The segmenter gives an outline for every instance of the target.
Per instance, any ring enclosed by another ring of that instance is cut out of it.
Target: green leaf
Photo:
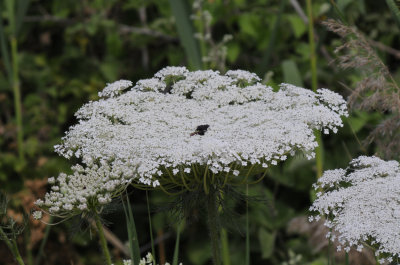
[[[260,244],[260,247],[263,260],[264,259],[268,259],[272,254],[274,250],[275,241],[276,233],[274,232],[270,232],[264,228],[260,228],[258,232],[258,236]]]
[[[298,38],[300,37],[306,32],[307,28],[305,24],[299,16],[295,15],[289,15],[287,18],[289,21],[291,25],[294,35]]]
[[[234,43],[232,42],[227,44],[227,60],[232,63],[233,62],[237,59],[240,53],[240,45],[238,43]]]
[[[188,11],[187,4],[184,0],[169,0],[173,15],[174,15],[179,36],[182,45],[183,45],[186,54],[189,60],[190,67],[195,70],[202,69],[202,60],[200,52],[198,43],[194,36],[195,33],[193,27],[190,17],[190,15]]]
[[[294,61],[290,60],[284,60],[282,64],[282,69],[284,78],[284,82],[287,83],[302,87],[304,87],[304,83],[303,82],[298,68],[296,63]]]
[[[252,37],[253,38],[257,38],[259,35],[259,31],[257,30],[258,26],[257,24],[260,24],[260,19],[252,14],[248,13],[247,14],[243,14],[238,18],[238,22],[241,30],[244,34]]]
[[[277,16],[269,41],[267,48],[261,61],[261,62],[257,68],[257,71],[256,71],[259,76],[263,76],[267,70],[269,63],[270,58],[275,46],[276,36],[277,36],[282,14],[284,10],[287,0],[281,0],[280,3],[279,10]]]

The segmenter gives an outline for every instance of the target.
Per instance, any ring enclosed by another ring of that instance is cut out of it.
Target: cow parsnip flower
[[[228,184],[245,183],[251,175],[264,171],[270,164],[274,165],[299,151],[304,152],[308,158],[314,157],[313,151],[317,144],[312,130],[321,130],[325,133],[334,132],[342,125],[341,116],[347,116],[346,104],[341,96],[326,89],[315,92],[287,84],[282,84],[276,93],[271,87],[262,84],[258,75],[240,70],[229,71],[224,75],[212,70],[189,72],[185,67],[166,67],[149,79],[139,80],[134,87],[130,81],[122,80],[108,85],[100,94],[100,100],[87,103],[76,113],[79,123],[71,127],[55,150],[67,159],[75,157],[82,162],[72,168],[73,174],[63,174],[51,179],[52,191],[38,204],[48,207],[51,213],[57,213],[86,210],[95,206],[107,203],[121,192],[130,183],[143,187],[158,187],[166,191],[177,190],[197,190],[201,187],[207,193],[210,187],[218,188]]]
[[[400,166],[397,161],[384,161],[377,157],[362,156],[351,161],[350,166],[346,169],[327,170],[315,185],[318,197],[309,210],[318,212],[318,216],[310,216],[310,220],[318,219],[322,216],[327,217],[326,226],[337,232],[337,238],[333,233],[326,235],[333,240],[337,239],[341,245],[338,250],[343,248],[347,251],[354,246],[361,252],[364,242],[376,248],[376,256],[381,257],[380,263],[390,262],[395,258],[399,258],[400,248]]]

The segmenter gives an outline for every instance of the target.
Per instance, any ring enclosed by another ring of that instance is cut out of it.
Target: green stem
[[[15,36],[12,36],[10,40],[11,46],[12,68],[12,84],[14,96],[14,104],[16,117],[17,127],[17,134],[18,152],[20,161],[24,161],[23,142],[23,137],[22,114],[22,109],[20,87],[20,83],[18,74],[19,68],[18,61],[18,57],[17,40]]]
[[[44,251],[44,248],[47,242],[49,235],[51,227],[51,225],[50,225],[53,221],[54,216],[50,216],[49,224],[46,226],[44,236],[41,242],[38,253],[35,260],[35,265],[40,265],[41,263],[41,259],[43,255]]]
[[[318,87],[317,72],[317,61],[315,45],[314,34],[313,19],[312,4],[312,0],[307,0],[306,3],[307,3],[308,27],[308,33],[310,52],[310,56],[311,78],[311,88],[315,93]],[[315,150],[316,156],[317,179],[321,177],[323,173],[323,151],[321,135],[320,131],[315,131],[315,135],[318,146]]]
[[[28,265],[33,265],[33,258],[32,251],[32,247],[30,243],[30,231],[31,230],[28,229],[24,230],[24,237],[26,249],[25,255],[27,262]]]
[[[209,229],[210,236],[212,249],[213,259],[213,264],[216,265],[221,265],[220,241],[220,228],[218,218],[218,210],[217,191],[213,189],[210,189],[207,198],[208,227]]]
[[[307,0],[307,13],[309,22],[308,25],[308,34],[310,50],[310,54],[311,74],[312,81],[311,84],[312,90],[315,92],[317,89],[317,68],[316,55],[314,39],[313,17],[312,8],[312,0]]]
[[[176,239],[174,253],[173,257],[173,261],[172,265],[178,265],[179,248],[180,236],[181,230],[183,226],[183,222],[182,221],[179,225],[178,223],[177,230]]]
[[[151,240],[151,244],[153,259],[153,263],[156,264],[156,257],[154,240],[153,235],[152,223],[150,211],[150,207],[148,195],[148,191],[146,189],[146,195],[147,207],[149,223],[150,235]]]
[[[323,144],[322,140],[321,133],[320,131],[315,131],[315,135],[318,145],[315,150],[316,164],[317,178],[319,178],[322,176],[323,172]]]
[[[102,248],[105,259],[106,259],[107,265],[112,265],[111,258],[108,247],[107,246],[107,242],[104,233],[103,226],[101,222],[100,218],[97,212],[95,210],[95,214],[94,216],[96,225],[99,235],[100,240],[100,244]]]
[[[230,255],[229,251],[229,247],[228,234],[226,229],[225,228],[221,228],[221,232],[220,236],[221,240],[222,261],[223,265],[231,265]],[[221,190],[220,195],[221,200],[225,199],[224,198],[224,194]],[[221,213],[223,210],[222,206],[220,205],[218,208],[218,212]]]
[[[246,265],[250,265],[250,239],[249,222],[249,217],[248,192],[248,184],[246,184],[246,248],[245,259],[245,263]]]
[[[16,243],[16,239],[12,240],[13,249],[12,251],[16,260],[18,264],[22,265],[26,265],[25,264],[19,252],[18,247]]]
[[[349,254],[347,251],[345,254],[345,264],[347,265],[351,264],[349,262]]]
[[[11,241],[0,226],[0,238],[4,238],[4,241],[12,253],[14,257],[19,265],[25,265],[25,264],[19,252],[17,244],[15,239]]]
[[[197,26],[197,32],[200,33],[201,37],[199,40],[200,49],[201,57],[203,59],[208,53],[207,49],[207,45],[205,39],[204,40],[206,33],[206,23],[204,19],[203,12],[203,8],[202,3],[201,5],[197,11],[196,12],[196,16],[199,18],[196,23],[195,26]],[[202,62],[203,69],[208,69],[208,63],[202,60]]]
[[[225,228],[221,228],[221,241],[222,253],[222,257],[223,265],[231,265],[231,263],[229,251],[229,245],[228,236],[227,232]]]

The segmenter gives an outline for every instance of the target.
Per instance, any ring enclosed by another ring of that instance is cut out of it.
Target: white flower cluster
[[[113,97],[118,95],[122,93],[122,91],[132,86],[132,82],[128,80],[120,80],[113,83],[107,85],[103,90],[103,91],[98,93],[99,97]]]
[[[51,184],[51,191],[45,195],[44,201],[40,199],[36,201],[36,205],[40,207],[46,207],[51,214],[62,213],[66,213],[70,216],[75,211],[82,211],[87,210],[92,206],[106,204],[111,202],[113,196],[119,194],[129,184],[131,180],[126,178],[120,178],[124,174],[131,175],[135,174],[133,170],[134,166],[128,163],[122,164],[118,166],[114,163],[112,167],[103,160],[98,164],[93,164],[90,166],[84,167],[78,164],[71,168],[73,173],[69,175],[62,172],[57,178],[49,178],[47,183]]]
[[[355,246],[360,252],[363,247],[362,243],[366,242],[377,248],[375,255],[391,256],[387,258],[382,258],[379,263],[390,262],[396,257],[400,257],[400,164],[396,161],[384,161],[377,157],[361,156],[351,162],[349,168],[326,171],[314,187],[319,191],[316,199],[309,210],[315,211],[320,215],[310,217],[310,221],[317,220],[322,216],[327,216],[326,226],[339,233],[337,240],[341,245],[338,250],[342,248],[349,252],[351,246]],[[328,235],[332,241],[336,239],[333,233]],[[322,194],[321,190],[325,190]]]
[[[43,215],[41,214],[43,214],[42,211],[34,211],[32,214],[33,218],[36,220],[40,220],[41,219]]]
[[[336,132],[337,128],[342,126],[341,116],[347,116],[346,104],[341,96],[325,89],[319,89],[317,93],[287,84],[282,84],[280,90],[275,93],[271,88],[260,83],[260,78],[249,72],[240,70],[228,71],[224,76],[215,70],[189,72],[185,67],[168,67],[161,70],[152,78],[138,81],[134,87],[128,89],[129,81],[119,81],[108,85],[100,95],[105,98],[84,105],[76,114],[80,122],[69,129],[61,145],[56,146],[56,151],[67,158],[77,157],[84,166],[75,166],[71,175],[61,174],[54,182],[54,186],[42,204],[50,208],[53,213],[74,208],[85,209],[89,201],[104,203],[108,202],[115,192],[132,181],[145,185],[160,186],[162,177],[194,174],[199,167],[207,167],[210,173],[238,176],[243,168],[258,165],[265,168],[270,164],[275,165],[297,151],[302,151],[311,159],[314,155],[313,151],[317,144],[313,133],[313,129]]]

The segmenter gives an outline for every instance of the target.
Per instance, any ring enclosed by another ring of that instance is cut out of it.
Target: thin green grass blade
[[[127,195],[127,207],[125,204],[123,200],[122,199],[123,204],[126,221],[127,225],[127,229],[129,241],[129,249],[131,257],[131,261],[132,260],[134,265],[138,265],[140,261],[140,249],[138,240],[136,227],[133,215],[132,208],[130,204],[129,198]]]
[[[249,222],[249,207],[248,200],[246,200],[246,246],[245,261],[245,265],[250,265],[250,239]],[[246,198],[248,198],[248,184],[246,184]]]
[[[180,236],[181,230],[183,226],[183,221],[178,225],[177,230],[176,239],[174,252],[172,265],[178,265],[179,253]]]
[[[132,245],[133,251],[132,261],[133,259],[134,261],[134,265],[139,264],[140,260],[140,250],[137,233],[136,227],[134,219],[131,205],[129,199],[127,199],[128,208],[129,220],[130,226],[132,231],[133,239],[134,240],[130,240],[133,242],[133,247]]]
[[[394,17],[399,27],[400,27],[400,15],[399,6],[397,6],[395,2],[393,1],[395,0],[386,0],[386,2]]]
[[[5,33],[3,27],[3,23],[1,17],[0,19],[0,38],[1,58],[5,67],[8,79],[10,84],[12,84],[12,78],[13,74],[12,72],[11,61],[9,52],[9,48],[7,45]]]
[[[330,0],[331,3],[335,11],[335,12],[343,24],[347,25],[347,22],[344,15],[338,7],[335,1],[336,0]]]
[[[269,64],[271,56],[274,50],[276,39],[276,37],[278,33],[282,15],[286,4],[287,0],[281,0],[277,16],[269,41],[266,52],[265,52],[261,62],[257,68],[257,74],[262,77],[267,71]]]
[[[175,18],[177,28],[179,36],[181,43],[185,50],[185,52],[188,58],[190,67],[194,70],[202,69],[202,61],[201,54],[199,48],[198,42],[193,35],[195,34],[192,22],[190,18],[190,14],[188,11],[187,2],[183,0],[169,0],[172,11],[172,13]]]
[[[129,214],[128,216],[127,208],[123,199],[122,200],[122,206],[123,204],[124,213],[126,221],[127,231],[128,235],[129,249],[130,256],[133,261],[134,254],[133,251],[133,246],[132,241],[133,237],[132,233],[132,229],[130,225]],[[135,263],[134,263],[135,265],[137,264]]]
[[[24,18],[27,12],[30,2],[30,0],[19,0],[18,3],[15,20],[16,18],[15,25],[15,35],[19,35],[18,34],[22,26]]]
[[[153,259],[154,264],[157,264],[156,259],[155,247],[153,233],[152,223],[151,219],[150,208],[148,195],[148,191],[146,189],[146,194],[147,208],[148,212],[149,226],[150,232],[151,244]]]
[[[44,235],[40,245],[39,250],[36,256],[36,257],[34,264],[36,265],[40,265],[41,263],[42,265],[41,260],[44,255],[44,248],[47,242],[50,232],[52,225],[54,217],[50,215],[49,224],[46,226]]]

